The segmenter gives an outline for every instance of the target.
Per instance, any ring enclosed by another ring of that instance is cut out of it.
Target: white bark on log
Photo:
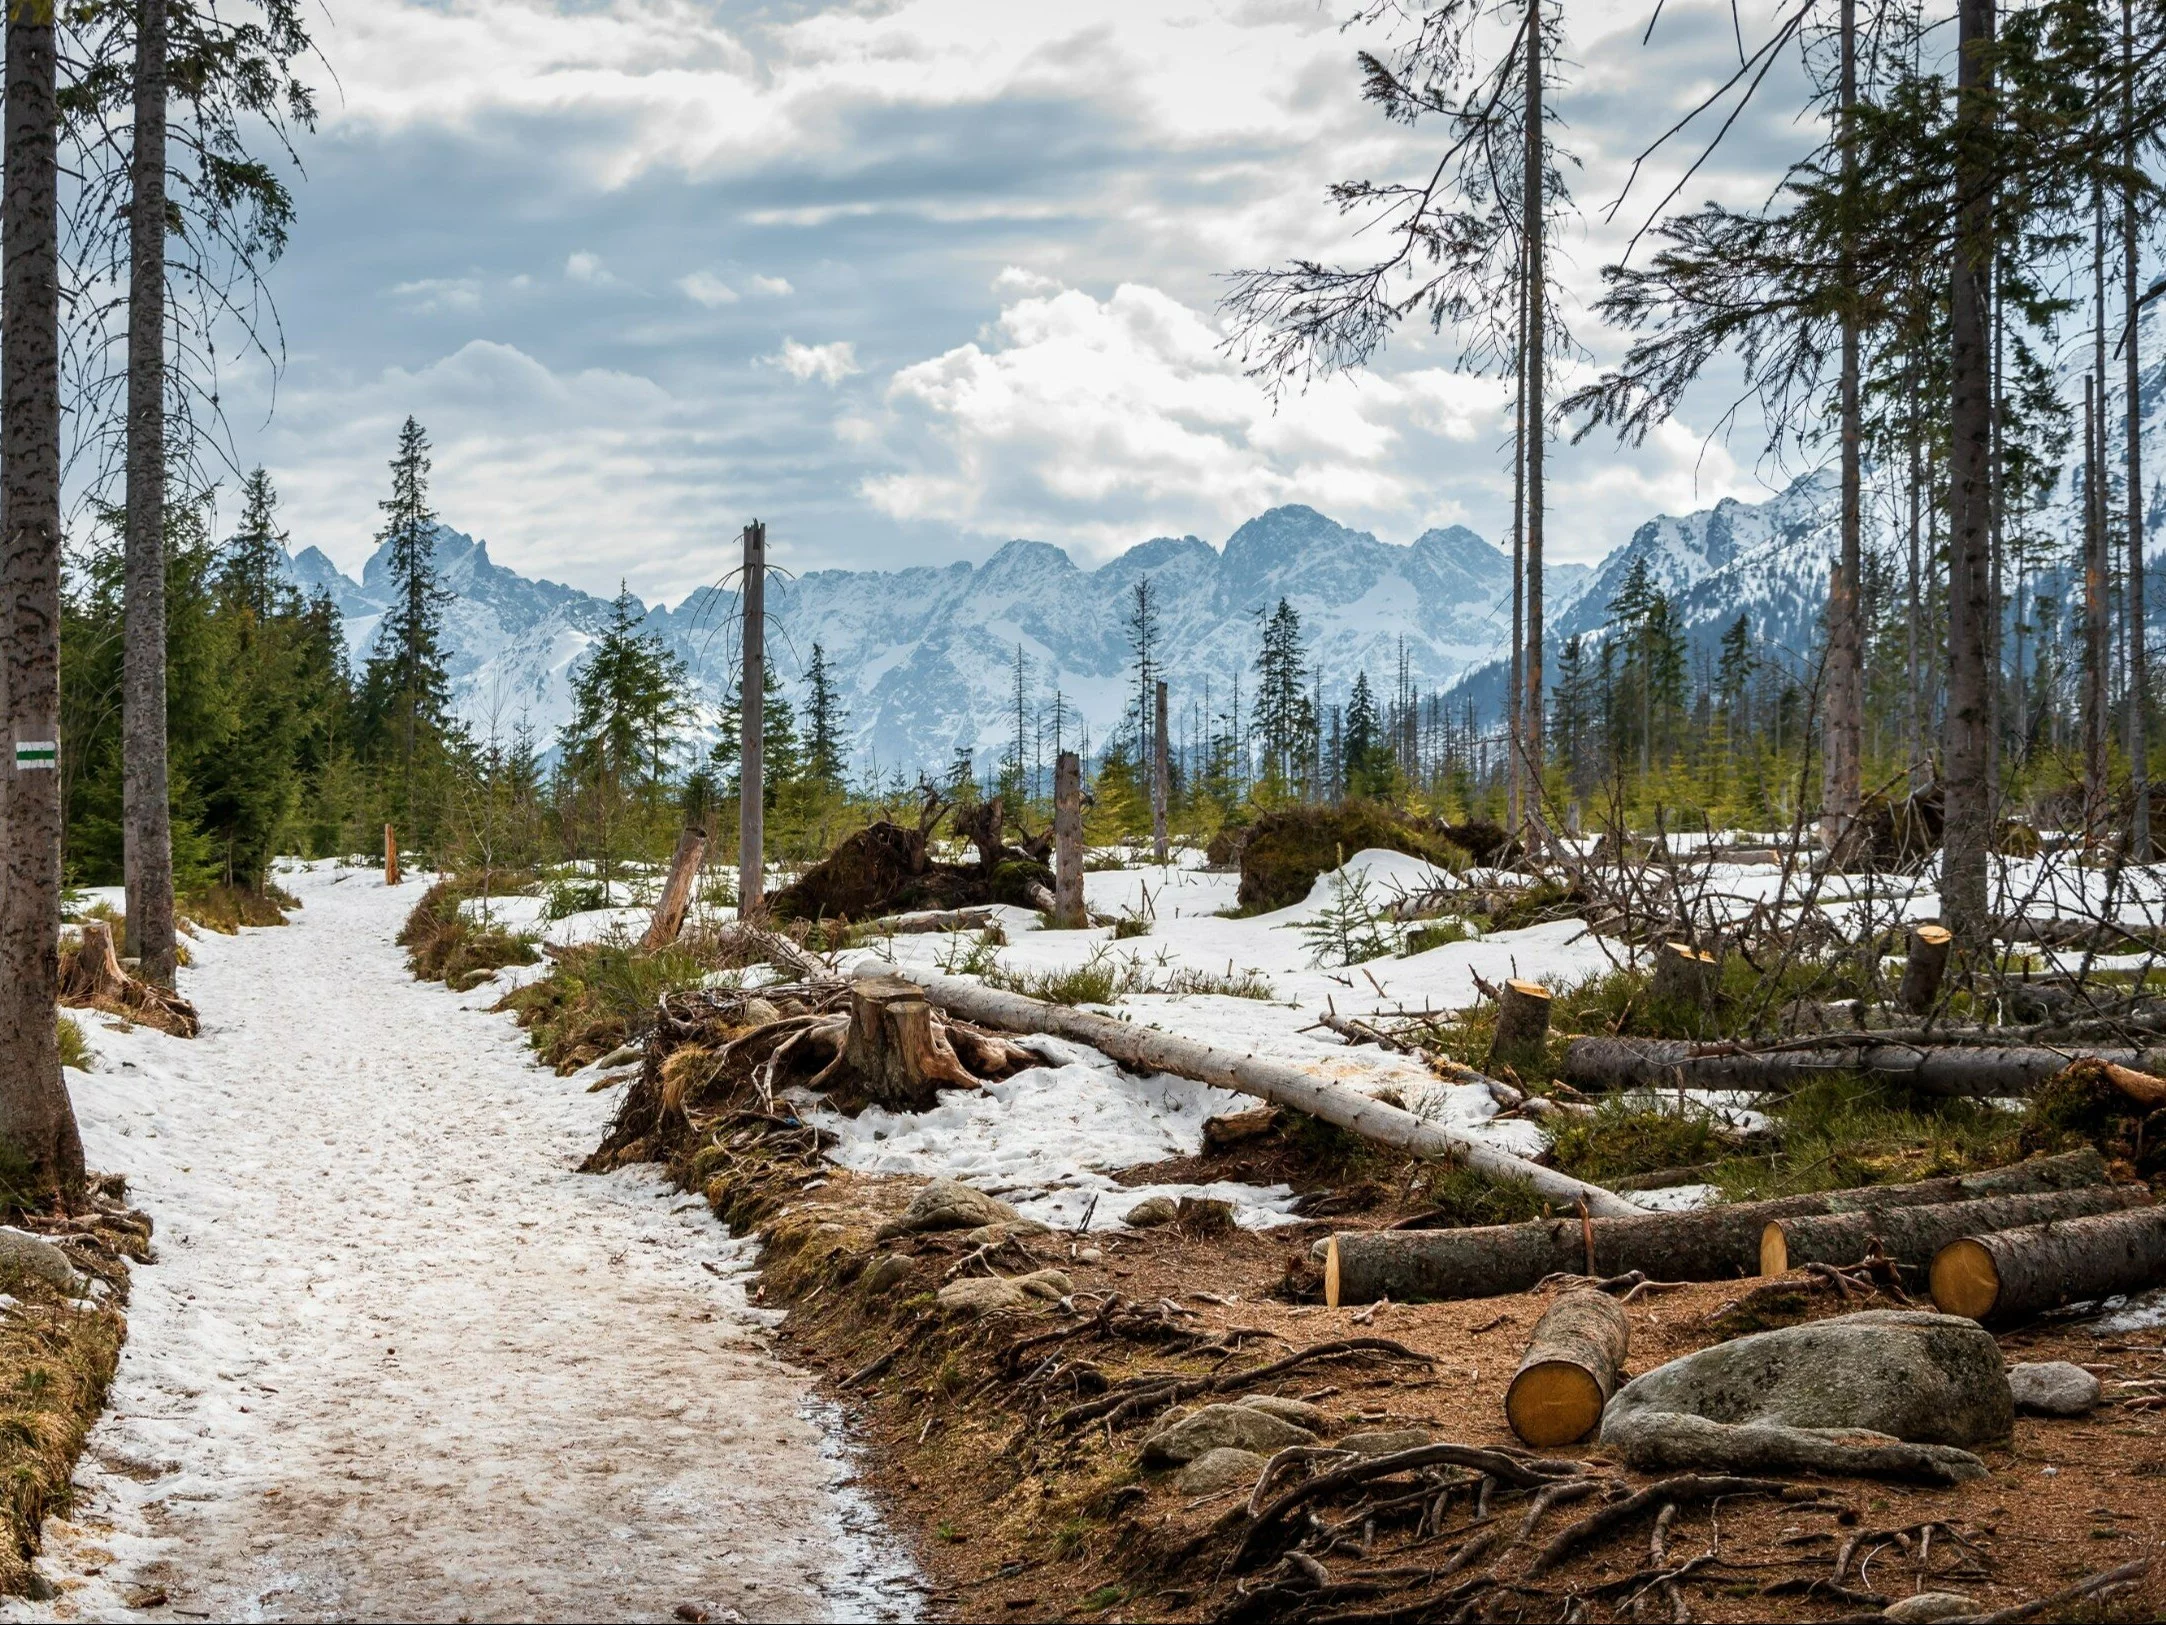
[[[1643,1211],[1615,1193],[1446,1130],[1411,1113],[1318,1078],[1297,1066],[1251,1054],[1243,1055],[1141,1025],[1041,1001],[911,967],[893,970],[924,987],[932,1002],[973,1022],[1019,1033],[1048,1033],[1093,1046],[1126,1066],[1182,1076],[1299,1110],[1373,1141],[1418,1155],[1448,1157],[1493,1177],[1525,1180],[1549,1199],[1569,1203],[1585,1200],[1591,1213],[1626,1217]],[[888,974],[887,966],[867,966],[868,972]]]
[[[862,930],[875,935],[902,934],[920,934],[981,929],[996,918],[996,910],[990,906],[948,910],[929,910],[909,912],[882,917],[866,923]]]
[[[681,932],[693,890],[705,853],[708,839],[705,830],[689,825],[680,834],[668,879],[641,946],[650,952],[675,942]]]

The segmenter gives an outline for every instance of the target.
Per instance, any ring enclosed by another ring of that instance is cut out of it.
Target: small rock
[[[876,1239],[884,1240],[903,1235],[952,1230],[967,1230],[1019,1217],[1010,1205],[954,1179],[936,1179],[918,1191],[903,1214],[877,1231]]]
[[[1184,1465],[1217,1448],[1235,1448],[1267,1454],[1289,1446],[1317,1443],[1317,1434],[1251,1406],[1213,1403],[1150,1436],[1142,1447],[1145,1460]]]
[[[1325,1413],[1317,1406],[1295,1399],[1263,1394],[1251,1394],[1238,1399],[1235,1403],[1260,1410],[1297,1426],[1320,1432],[1325,1427]]]
[[[748,1027],[757,1027],[782,1019],[781,1011],[770,1000],[756,996],[747,999],[742,1008],[742,1024]]]
[[[939,1289],[936,1300],[942,1313],[956,1318],[973,1319],[999,1313],[1017,1312],[1028,1308],[1032,1301],[1030,1294],[1014,1281],[991,1277],[968,1277],[951,1282]]]
[[[863,1289],[869,1294],[884,1294],[899,1285],[913,1273],[915,1266],[913,1259],[901,1254],[889,1253],[877,1256],[862,1274]]]
[[[1938,1622],[1961,1617],[1975,1612],[1976,1605],[1972,1598],[1959,1593],[1935,1591],[1915,1594],[1889,1605],[1882,1613],[1881,1618],[1904,1625],[1934,1625]]]
[[[642,1061],[645,1053],[643,1042],[634,1042],[621,1045],[589,1064],[592,1070],[606,1071],[612,1068]]]
[[[1056,1300],[1069,1296],[1075,1290],[1072,1282],[1066,1274],[1056,1269],[1047,1268],[1013,1278],[1013,1284],[1032,1296],[1048,1300]]]
[[[0,1226],[0,1260],[28,1270],[63,1291],[73,1293],[76,1285],[76,1272],[71,1261],[61,1248],[41,1237],[12,1226]]]
[[[1221,1447],[1209,1450],[1189,1463],[1179,1474],[1176,1482],[1182,1492],[1192,1495],[1208,1494],[1229,1489],[1250,1487],[1257,1483],[1268,1459],[1255,1451],[1232,1447]]]
[[[2068,1361],[2016,1364],[2008,1370],[2008,1379],[2016,1410],[2052,1416],[2073,1416],[2088,1413],[2102,1402],[2102,1385],[2095,1375]]]
[[[1421,1447],[1433,1442],[1429,1431],[1416,1427],[1365,1430],[1347,1434],[1337,1441],[1338,1448],[1370,1456],[1381,1456]]]
[[[980,1226],[965,1233],[961,1239],[965,1245],[974,1247],[998,1245],[1008,1240],[1039,1236],[1050,1233],[1050,1227],[1042,1222],[1027,1218],[1018,1218]]]
[[[1096,1265],[1102,1262],[1103,1254],[1101,1250],[1095,1247],[1085,1246],[1078,1249],[1075,1255],[1077,1261],[1085,1265]]]
[[[1123,1215],[1124,1224],[1137,1229],[1161,1226],[1171,1223],[1178,1215],[1178,1207],[1174,1199],[1166,1196],[1155,1196],[1138,1203]]]

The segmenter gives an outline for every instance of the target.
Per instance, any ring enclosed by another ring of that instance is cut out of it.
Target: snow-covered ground
[[[573,1171],[598,1138],[615,1099],[537,1067],[487,987],[465,997],[411,980],[391,939],[426,880],[387,890],[370,871],[316,868],[281,878],[307,905],[290,927],[199,939],[182,984],[205,1018],[193,1044],[86,1020],[99,1070],[70,1076],[93,1166],[124,1171],[157,1223],[158,1264],[138,1268],[121,1373],[78,1473],[85,1493],[72,1523],[52,1522],[43,1571],[66,1589],[55,1603],[14,1607],[25,1617],[658,1619],[689,1603],[724,1618],[908,1617],[916,1594],[807,1399],[808,1380],[774,1355],[744,1297],[749,1258],[703,1207],[640,1169],[600,1178]],[[171,1607],[131,1611],[156,1586]]]

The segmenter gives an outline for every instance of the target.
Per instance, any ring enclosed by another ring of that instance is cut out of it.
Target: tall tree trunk
[[[760,908],[764,892],[763,859],[764,833],[764,765],[763,761],[765,529],[756,519],[743,530],[743,575],[740,598],[742,614],[742,667],[740,683],[740,802],[738,907],[740,918],[749,919]]]
[[[1524,694],[1520,744],[1525,764],[1524,813],[1530,827],[1538,829],[1546,822],[1543,804],[1543,569],[1545,288],[1544,283],[1545,189],[1543,87],[1543,14],[1541,0],[1528,0],[1524,200],[1525,287],[1523,440],[1525,477],[1524,624]]]
[[[59,1062],[56,1025],[62,825],[58,749],[61,524],[55,41],[51,0],[20,0],[10,11],[5,41],[5,178],[0,200],[0,538],[0,652],[7,753],[0,765],[0,860],[5,862],[5,887],[0,889],[0,1138],[24,1158],[36,1184],[69,1199],[80,1193],[84,1176],[83,1149]]]
[[[1840,400],[1840,556],[1830,583],[1826,672],[1826,712],[1821,829],[1822,845],[1833,851],[1858,814],[1862,790],[1862,741],[1864,718],[1862,634],[1860,625],[1861,553],[1861,479],[1860,338],[1857,312],[1847,304],[1842,317]],[[1839,280],[1847,298],[1854,285],[1848,239],[1847,208],[1856,178],[1853,127],[1856,99],[1855,0],[1842,0],[1838,27],[1841,35],[1839,135],[1842,145],[1841,175],[1846,202],[1845,238],[1840,257]]]
[[[1513,447],[1513,490],[1510,672],[1504,707],[1507,744],[1507,794],[1509,826],[1516,832],[1521,829],[1524,803],[1522,730],[1524,674],[1525,501],[1526,491],[1526,307],[1525,254],[1522,250],[1518,268],[1519,329],[1515,357],[1516,413]]]
[[[2128,323],[2123,333],[2128,544],[2125,602],[2128,679],[2126,740],[2130,765],[2133,806],[2129,848],[2138,863],[2151,861],[2151,795],[2148,777],[2148,676],[2144,546],[2144,491],[2142,479],[2138,321],[2139,259],[2137,204],[2133,190],[2123,192],[2121,225],[2124,295]],[[2122,0],[2121,83],[2122,147],[2124,167],[2133,175],[2136,171],[2135,127],[2133,101],[2133,26],[2130,0]]]
[[[2000,265],[1997,261],[1990,289],[1989,329],[1992,347],[1989,601],[1993,605],[1986,632],[1989,679],[1986,751],[1988,796],[1995,809],[2003,803],[2001,762],[2003,694],[2006,674],[2002,658],[2003,598],[2003,552],[2005,500],[2004,412],[2004,354],[2005,306]]]
[[[1965,949],[1983,946],[1989,924],[1989,871],[1993,814],[1986,768],[1988,712],[1985,627],[1989,616],[1991,367],[1986,284],[1994,260],[1994,174],[1991,45],[1995,24],[1994,0],[1958,0],[1958,88],[1954,135],[1958,233],[1952,275],[1950,375],[1951,522],[1949,604],[1949,668],[1945,725],[1945,817],[1942,884],[1943,915]]]
[[[165,570],[165,274],[167,119],[166,11],[162,0],[144,0],[138,8],[134,95],[124,564],[123,809],[127,933],[145,979],[172,987],[177,961],[174,908],[167,735]]]
[[[2084,517],[2084,682],[2082,719],[2084,746],[2084,836],[2086,848],[2097,849],[2107,838],[2109,820],[2107,774],[2108,706],[2108,582],[2101,425],[2103,416],[2097,378],[2086,376],[2083,413],[2085,488]]]
[[[1154,679],[1154,704],[1152,725],[1151,792],[1155,861],[1162,866],[1169,861],[1168,806],[1170,794],[1170,773],[1167,733],[1168,691],[1166,680]]]

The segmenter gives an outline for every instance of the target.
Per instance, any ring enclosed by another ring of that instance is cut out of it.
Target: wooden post
[[[650,952],[673,943],[680,935],[693,890],[706,850],[708,839],[706,831],[689,824],[680,835],[667,882],[642,943],[642,949]]]
[[[1083,888],[1083,849],[1080,762],[1078,753],[1065,751],[1058,755],[1055,773],[1054,816],[1055,859],[1055,885],[1052,927],[1064,929],[1081,929],[1088,925]]]
[[[394,825],[387,822],[384,827],[384,867],[387,886],[397,886],[401,879],[399,867],[398,848]]]
[[[1167,729],[1168,693],[1166,681],[1160,680],[1155,683],[1154,721],[1152,749],[1152,799],[1154,858],[1159,865],[1165,865],[1169,859],[1168,832],[1168,804],[1170,792]]]
[[[751,919],[763,903],[764,769],[763,761],[765,524],[754,519],[743,531],[743,576],[740,596],[743,624],[743,660],[740,687],[740,805],[738,905],[740,918]]]
[[[1937,999],[1952,944],[1952,934],[1944,927],[1927,923],[1914,928],[1910,933],[1906,966],[1899,993],[1899,1000],[1903,1008],[1912,1014],[1923,1015],[1932,1009]]]

